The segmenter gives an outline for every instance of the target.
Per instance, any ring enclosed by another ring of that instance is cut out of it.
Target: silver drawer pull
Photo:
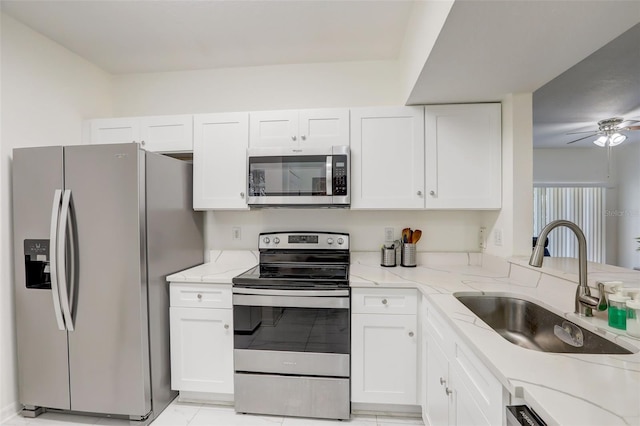
[[[229,324],[224,324],[224,328],[227,329],[229,329]]]
[[[448,396],[452,394],[453,392],[452,390],[447,387],[445,390],[445,391]]]
[[[412,331],[411,331],[407,334],[411,337],[415,336],[414,335],[414,332]]]
[[[197,298],[200,299],[202,299],[202,294],[197,294]]]
[[[382,299],[382,301],[381,301],[383,305],[387,305],[388,302],[387,299]]]
[[[440,384],[443,385],[447,382],[446,381],[443,377],[440,377]]]

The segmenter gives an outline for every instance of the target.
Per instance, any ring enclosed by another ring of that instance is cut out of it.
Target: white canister
[[[626,326],[626,330],[629,335],[640,338],[640,291],[628,292],[632,296],[631,300],[626,301],[627,315]]]

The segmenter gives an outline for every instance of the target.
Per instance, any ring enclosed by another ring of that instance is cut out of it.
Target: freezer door
[[[15,296],[19,401],[22,405],[39,406],[61,409],[70,409],[67,332],[58,328],[51,286],[49,250],[53,243],[49,241],[53,199],[55,191],[63,189],[63,147],[58,147],[14,149],[13,154],[13,216],[14,230]]]
[[[77,280],[75,302],[72,308],[75,330],[69,332],[69,355],[71,406],[72,410],[142,417],[151,411],[151,402],[147,305],[144,192],[144,156],[136,144],[65,146],[65,189],[70,190],[75,219]]]

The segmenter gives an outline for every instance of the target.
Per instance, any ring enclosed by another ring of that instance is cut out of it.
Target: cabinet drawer
[[[400,314],[403,315],[413,315],[417,314],[417,291],[414,289],[354,289],[352,292],[352,313]]]
[[[232,294],[231,285],[221,284],[214,284],[170,283],[170,305],[174,307],[189,307],[212,308],[221,308],[232,309]]]

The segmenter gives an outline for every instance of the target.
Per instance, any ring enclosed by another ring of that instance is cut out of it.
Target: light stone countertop
[[[478,357],[512,395],[523,399],[550,425],[640,425],[640,340],[608,326],[605,312],[599,312],[592,318],[577,317],[573,312],[577,273],[577,260],[545,258],[543,268],[531,268],[524,257],[508,259],[474,253],[418,253],[418,266],[414,268],[394,267],[390,268],[380,267],[380,252],[351,252],[350,283],[352,288],[417,288],[456,332],[460,338]],[[455,292],[485,292],[508,293],[534,302],[596,333],[627,347],[635,348],[636,352],[629,355],[553,354],[525,349],[512,344],[504,339],[480,320],[454,297]],[[231,278],[258,264],[258,253],[247,251],[212,252],[212,262],[169,276],[166,280],[176,282],[231,283]],[[589,263],[589,285],[595,287],[595,280],[620,280],[627,286],[640,287],[640,272],[598,264]]]
[[[238,250],[225,250],[223,251],[215,250],[210,252],[210,262],[169,275],[166,279],[169,282],[189,282],[219,284],[231,284],[232,278],[246,271],[259,263],[259,256],[258,251]]]

